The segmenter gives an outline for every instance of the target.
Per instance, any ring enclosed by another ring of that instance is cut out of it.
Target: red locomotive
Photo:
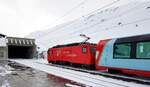
[[[96,44],[86,43],[86,42],[84,43],[76,43],[65,45],[58,45],[51,48],[49,48],[48,53],[48,59],[49,63],[63,64],[65,65],[80,66],[83,68],[83,67],[89,69],[94,68],[95,64],[95,58],[96,48]]]

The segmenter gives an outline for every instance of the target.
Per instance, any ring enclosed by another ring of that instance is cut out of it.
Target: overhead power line
[[[136,24],[142,22],[150,21],[150,18],[146,18],[144,19],[138,20],[131,22],[125,23],[127,24],[122,24],[122,26],[129,26],[127,25]],[[57,38],[58,41],[62,41],[71,39],[76,38],[75,35],[70,35],[72,36],[66,37],[66,38],[62,40],[62,38]],[[92,35],[93,36],[97,33],[99,32],[97,31],[95,32],[85,33],[91,36]],[[121,27],[121,26],[112,26],[110,27],[107,28],[110,29]],[[106,30],[102,30],[100,32],[104,31]]]
[[[72,12],[77,8],[78,8],[82,5],[86,3],[88,0],[83,0],[83,1],[74,7],[72,8],[63,15],[55,20],[54,23],[59,21],[68,15]],[[47,27],[51,26],[49,25],[45,26]],[[56,30],[52,30],[52,32],[54,31]]]
[[[93,13],[103,9],[115,4],[121,0],[116,0],[112,2],[107,4],[100,8],[93,11],[86,15],[84,16],[87,16],[93,14]]]
[[[73,11],[75,11],[73,10],[80,7],[80,6],[85,4],[88,0],[85,0],[83,1],[76,6],[71,9],[62,16],[55,20],[54,22],[56,22],[60,20],[68,15]],[[115,4],[116,3],[120,1],[121,0],[116,0],[112,2],[106,5],[105,5],[102,7],[89,13],[89,14],[83,16],[87,16],[99,10],[101,10],[105,8]],[[54,30],[54,29],[49,32],[50,33],[52,33],[58,30],[62,29],[64,28],[60,28],[56,30]],[[47,25],[46,27],[50,26],[51,25]],[[68,26],[67,24],[66,26]]]
[[[133,12],[136,12],[140,8],[141,8],[139,5],[135,6],[133,8],[130,8],[130,9],[126,10],[125,11],[117,15],[116,17],[113,17],[113,18],[109,18],[109,20],[107,20],[108,21],[112,20],[112,19],[115,19],[119,17],[129,14],[132,12],[133,13]],[[78,32],[80,32],[81,33],[81,31],[90,29],[90,27],[92,27],[99,24],[100,22],[97,22],[90,26],[84,28],[79,29]],[[131,23],[122,24],[122,26],[125,26],[125,25],[132,24],[137,22],[138,23],[139,21],[142,22],[142,21],[147,21],[147,19],[142,19],[142,20],[139,20],[137,21],[137,20]],[[73,31],[72,33],[70,33],[70,35],[78,34],[76,33],[77,31]],[[94,31],[94,32],[86,33],[86,34],[93,34],[97,32],[97,30]],[[116,27],[116,26],[110,26],[110,27],[107,27],[107,29],[110,29]],[[54,38],[57,39],[63,36],[60,35]],[[67,37],[67,35],[62,35]],[[145,2],[146,5],[148,2]],[[120,26],[118,26],[119,28]],[[148,18],[149,21],[149,18]],[[120,16],[119,15],[120,15]],[[102,31],[102,30],[101,30]],[[83,33],[83,32],[82,33]],[[70,37],[70,36],[69,36]],[[52,38],[51,39],[52,39]]]
[[[89,0],[85,0],[83,1],[76,6],[72,8],[68,11],[62,16],[56,20],[56,21],[60,20],[75,10],[75,9],[80,7],[81,5],[86,4],[84,3],[88,1]]]
[[[119,18],[123,16],[134,12],[138,10],[140,8],[138,7],[142,8],[141,7],[138,5],[134,7],[129,9],[124,12],[122,12],[122,13],[115,16],[114,17],[105,19],[106,21],[104,22],[108,21],[112,21],[111,20]],[[83,31],[87,31],[87,30],[91,28],[89,27],[93,27],[101,23],[101,21],[100,23],[99,21],[91,25],[77,30],[71,33],[72,34],[73,34]],[[147,4],[147,2],[144,3]]]
[[[104,7],[110,6],[118,2],[119,0],[115,1],[114,1],[110,3],[105,6],[104,6],[101,8],[99,10],[103,8],[104,10]],[[54,33],[53,32],[61,29],[62,30],[66,28],[59,28],[59,29],[52,31],[48,32],[50,33]],[[76,33],[75,32],[75,31],[71,33],[72,34]],[[80,30],[76,30],[78,31],[82,30],[81,28]],[[67,24],[65,27],[68,26]],[[94,11],[93,10],[93,12],[94,12]],[[71,24],[72,24],[72,23],[71,22]],[[70,24],[69,23],[69,25],[70,25]],[[95,25],[95,24],[94,23],[94,25]],[[84,29],[85,29],[85,28],[84,27]],[[86,27],[86,29],[87,29],[87,28]]]

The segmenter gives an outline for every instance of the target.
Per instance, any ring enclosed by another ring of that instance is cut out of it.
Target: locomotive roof
[[[81,42],[79,43],[73,43],[62,45],[57,45],[51,48],[53,48],[66,47],[72,46],[85,45],[95,45],[97,44],[93,43],[83,42],[85,43]]]

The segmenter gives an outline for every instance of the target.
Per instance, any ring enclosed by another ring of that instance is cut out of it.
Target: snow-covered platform
[[[5,63],[5,61],[0,61],[0,87],[51,87],[49,86],[54,87],[82,87],[82,86],[84,87],[84,85],[82,84],[77,83],[70,80],[69,80],[55,76],[44,72],[39,70],[35,69],[29,67],[15,62],[9,61],[7,62],[8,64]]]
[[[27,66],[28,66],[38,70],[44,71],[45,72],[51,74],[67,79],[83,84],[94,87],[149,87],[149,85],[140,84],[132,82],[129,82],[121,80],[114,79],[98,75],[95,75],[88,73],[78,71],[70,70],[66,69],[53,66],[47,65],[48,64],[46,60],[40,59],[41,60],[33,59],[28,59],[24,60],[22,59],[19,59],[15,60],[10,60]]]

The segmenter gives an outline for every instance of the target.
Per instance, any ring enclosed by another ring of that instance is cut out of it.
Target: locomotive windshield
[[[96,48],[94,46],[92,49],[91,47],[91,51],[94,55],[96,52]]]

